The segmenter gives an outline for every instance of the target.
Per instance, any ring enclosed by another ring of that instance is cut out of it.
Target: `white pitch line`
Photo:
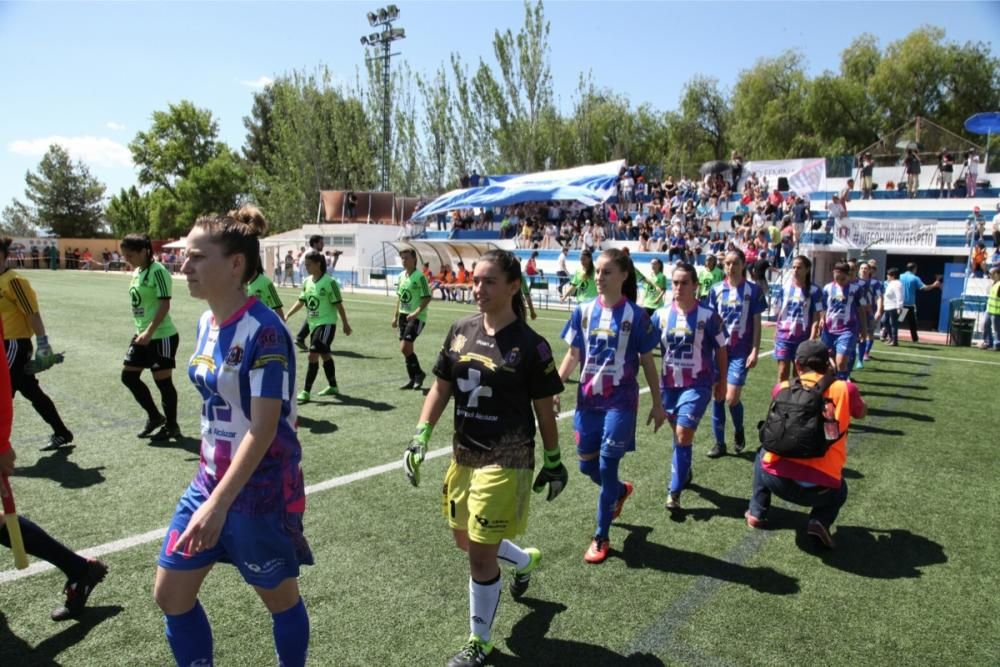
[[[880,349],[875,351],[879,354],[884,354],[925,359],[929,359],[949,361],[996,366],[1000,366],[1000,362],[960,358],[935,355],[928,355],[902,352]]]
[[[80,555],[89,558],[96,558],[160,540],[165,536],[167,526],[79,551]],[[399,460],[336,477],[305,487],[306,495],[328,490],[373,477],[402,468],[402,457]],[[36,561],[24,570],[8,570],[0,572],[0,584],[28,577],[55,569],[50,563],[43,561]],[[426,459],[432,459],[450,454],[453,449],[449,446],[427,452]],[[575,410],[567,410],[559,413],[557,419],[564,419],[575,414]],[[649,393],[649,387],[640,388],[640,394]],[[772,350],[760,354],[760,358],[773,354]]]

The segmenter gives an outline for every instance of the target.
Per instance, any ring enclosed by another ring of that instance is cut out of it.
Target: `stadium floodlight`
[[[399,8],[394,4],[367,13],[368,22],[373,27],[381,26],[382,30],[360,38],[363,47],[381,47],[381,54],[370,56],[366,59],[369,63],[382,60],[382,73],[381,80],[383,109],[381,184],[382,191],[387,191],[389,187],[389,179],[391,124],[391,89],[390,66],[391,57],[398,54],[391,53],[392,42],[405,38],[405,29],[393,27],[393,23],[399,16]]]

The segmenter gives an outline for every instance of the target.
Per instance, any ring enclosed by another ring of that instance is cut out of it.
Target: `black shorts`
[[[150,341],[148,345],[136,345],[134,336],[123,361],[123,365],[127,366],[153,370],[174,369],[176,366],[175,359],[180,336],[176,333],[170,336]]]
[[[312,330],[310,339],[309,352],[313,353],[326,354],[330,353],[333,340],[335,336],[336,328],[336,324],[325,324],[318,326]]]
[[[29,376],[25,373],[25,368],[32,357],[33,347],[30,337],[21,339],[9,339],[3,341],[12,385],[12,391],[17,392],[21,386],[24,379]]]
[[[400,313],[398,317],[397,326],[399,334],[399,339],[413,343],[425,327],[425,322],[417,318],[408,321],[408,314]]]

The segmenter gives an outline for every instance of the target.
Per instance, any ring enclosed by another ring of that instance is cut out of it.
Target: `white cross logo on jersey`
[[[480,384],[481,374],[479,370],[470,368],[468,372],[469,378],[466,380],[459,378],[457,382],[460,391],[469,393],[469,398],[467,403],[468,407],[474,408],[478,408],[479,398],[481,397],[485,398],[492,397],[492,387],[485,387]]]

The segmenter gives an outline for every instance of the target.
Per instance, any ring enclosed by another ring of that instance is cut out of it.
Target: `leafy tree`
[[[119,238],[131,233],[148,232],[150,225],[150,198],[148,194],[141,194],[136,187],[132,186],[127,190],[122,188],[119,194],[112,196],[105,211],[105,215],[115,236]]]
[[[34,212],[27,206],[15,198],[0,214],[0,231],[3,235],[15,237],[35,236],[38,232]]]
[[[66,150],[57,144],[52,144],[40,161],[37,173],[27,172],[25,195],[34,207],[33,220],[38,227],[49,230],[60,237],[83,238],[98,235],[102,226],[102,200],[106,187],[92,176],[86,165],[79,161],[74,164]]]

